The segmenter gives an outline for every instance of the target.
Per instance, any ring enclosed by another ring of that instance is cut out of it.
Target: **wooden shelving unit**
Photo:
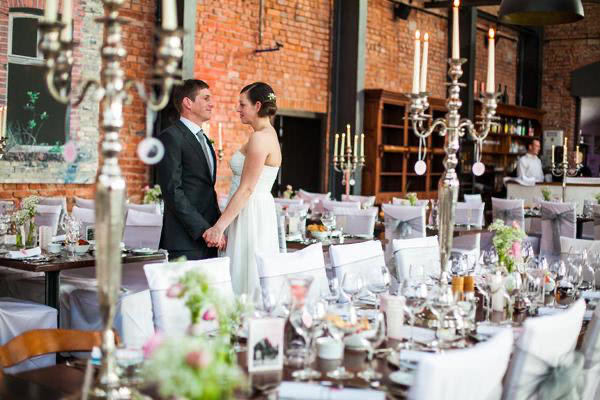
[[[418,158],[418,152],[419,140],[413,132],[408,119],[409,105],[410,101],[401,94],[380,89],[366,89],[365,94],[365,116],[364,120],[366,165],[363,169],[362,191],[363,195],[375,195],[377,203],[390,202],[392,197],[402,197],[408,192],[416,192],[419,198],[423,199],[436,197],[438,182],[444,170],[443,161],[445,154],[443,149],[444,138],[437,135],[430,136],[426,141],[426,155],[427,171],[425,175],[419,177],[414,171],[414,165]],[[434,118],[442,116],[446,113],[445,103],[443,99],[430,98],[431,112]]]

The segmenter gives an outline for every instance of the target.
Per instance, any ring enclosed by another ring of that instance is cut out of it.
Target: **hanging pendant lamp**
[[[584,18],[584,10],[581,0],[502,0],[500,7],[499,16],[501,20],[512,24],[537,26],[570,23],[578,21]]]

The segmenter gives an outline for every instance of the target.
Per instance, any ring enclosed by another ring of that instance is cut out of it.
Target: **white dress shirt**
[[[211,145],[208,141],[207,137],[202,130],[202,128],[195,123],[190,120],[180,116],[180,121],[192,132],[203,148],[205,148],[207,152],[207,162],[208,160],[211,175],[211,177],[215,168],[215,161],[210,150]],[[201,137],[199,136],[199,132],[201,132]]]
[[[517,171],[518,177],[525,180],[529,180],[533,179],[537,182],[544,182],[544,175],[541,160],[535,155],[528,153],[519,159]]]

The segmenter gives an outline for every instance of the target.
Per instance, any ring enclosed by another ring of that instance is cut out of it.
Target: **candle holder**
[[[553,163],[551,170],[552,175],[558,177],[562,177],[562,202],[565,202],[566,196],[566,183],[567,177],[575,177],[583,166],[583,163],[577,163],[572,167],[570,167],[565,155],[562,162],[557,163]],[[566,147],[565,145],[563,152],[566,152]]]
[[[445,147],[446,156],[444,160],[445,170],[438,185],[440,259],[441,265],[440,286],[448,285],[449,258],[451,254],[455,219],[455,209],[458,197],[459,183],[456,168],[458,163],[457,154],[459,147],[459,138],[468,133],[480,146],[487,136],[492,126],[498,125],[496,116],[497,100],[501,93],[485,93],[482,97],[483,108],[475,123],[470,120],[460,116],[459,110],[462,105],[460,97],[460,88],[467,85],[458,82],[463,73],[462,66],[467,60],[463,58],[455,59],[448,59],[449,69],[448,74],[451,81],[448,85],[448,97],[446,101],[448,112],[444,117],[435,119],[429,127],[425,127],[425,122],[430,120],[431,115],[425,114],[429,107],[427,92],[405,94],[411,101],[409,118],[414,132],[420,139],[424,139],[436,132],[441,136],[445,137]]]
[[[118,376],[115,357],[115,340],[112,327],[121,286],[121,250],[120,245],[123,231],[126,187],[117,159],[122,148],[118,133],[123,125],[123,104],[130,100],[129,89],[135,88],[147,107],[157,112],[168,104],[171,88],[180,81],[181,74],[178,66],[183,54],[182,47],[183,30],[158,30],[159,43],[156,55],[157,60],[150,83],[160,86],[159,96],[147,95],[143,83],[133,79],[127,79],[122,63],[126,60],[127,52],[123,44],[122,29],[128,20],[119,16],[119,10],[126,0],[104,0],[105,16],[95,20],[104,26],[104,36],[101,50],[102,64],[99,79],[92,79],[85,82],[73,105],[80,105],[88,92],[93,94],[93,100],[102,103],[101,129],[104,133],[101,146],[102,159],[96,183],[96,206],[95,210],[96,230],[96,266],[100,311],[103,326],[102,335],[102,362],[98,376],[89,393],[93,398],[116,399],[132,398],[134,390],[122,386]],[[39,46],[45,60],[47,86],[53,98],[62,103],[70,103],[72,95],[69,83],[72,76],[74,42],[60,39],[60,32],[66,25],[61,22],[41,20],[39,26],[41,35]]]
[[[7,143],[6,141],[6,137],[1,137],[0,140],[0,159],[2,159],[6,150]]]
[[[365,159],[364,155],[359,156],[353,152],[351,145],[347,145],[345,148],[345,154],[342,156],[335,154],[333,158],[333,167],[335,171],[343,174],[342,184],[345,186],[345,194],[350,196],[350,186],[355,186],[355,181],[354,176],[357,170],[361,170],[365,163]]]

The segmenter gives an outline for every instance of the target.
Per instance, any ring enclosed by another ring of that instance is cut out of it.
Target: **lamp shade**
[[[570,23],[578,21],[584,18],[584,10],[581,0],[502,0],[500,7],[499,15],[501,20],[512,24],[537,26]]]

